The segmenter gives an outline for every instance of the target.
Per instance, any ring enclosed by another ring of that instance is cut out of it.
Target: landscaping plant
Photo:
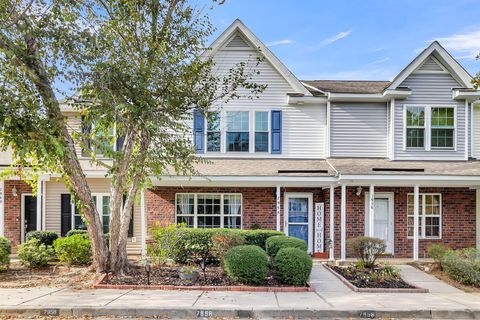
[[[11,242],[7,239],[3,237],[0,237],[0,271],[3,270],[8,269],[8,267],[10,262],[11,246]]]
[[[212,236],[212,251],[215,257],[221,261],[223,261],[225,255],[227,251],[233,247],[246,244],[245,238],[242,233],[236,232],[221,232],[223,233],[218,233]]]
[[[363,236],[358,237],[347,240],[347,247],[351,250],[355,257],[361,260],[365,268],[371,268],[375,266],[375,263],[379,256],[383,254],[386,248],[386,244],[384,240],[376,238]]]
[[[54,252],[52,248],[43,244],[36,238],[32,238],[19,246],[18,252],[18,256],[22,264],[28,265],[33,268],[36,268],[46,266],[50,260]]]
[[[448,247],[442,244],[432,244],[428,246],[427,251],[427,257],[432,258],[436,263],[440,265],[443,258],[449,249]]]
[[[298,238],[283,235],[274,236],[270,237],[266,240],[266,251],[271,257],[275,257],[278,251],[283,248],[296,248],[301,250],[307,252],[307,246],[306,242]]]
[[[480,260],[478,260],[478,251],[474,248],[467,248],[469,249],[457,250],[449,250],[444,255],[441,262],[442,269],[446,272],[449,277],[465,285],[469,285],[480,286]]]
[[[54,232],[50,231],[31,231],[26,234],[25,240],[28,241],[33,238],[37,238],[40,242],[46,246],[52,246],[54,241],[58,238],[58,234]]]
[[[55,252],[59,261],[72,265],[85,265],[91,263],[92,256],[91,247],[91,243],[88,238],[81,234],[78,234],[67,237],[58,239],[54,242],[54,246]]]
[[[84,236],[88,238],[88,232],[89,231],[85,230],[72,229],[67,232],[66,237],[70,237],[70,236],[79,234]]]
[[[271,237],[284,235],[284,233],[280,231],[271,230],[259,229],[256,229],[252,230],[242,230],[242,234],[244,235],[246,242],[246,244],[252,245],[256,245],[260,247],[265,250],[266,250],[266,240]]]
[[[281,283],[293,285],[305,285],[310,275],[312,268],[312,258],[303,250],[296,248],[283,248],[278,251],[273,260],[273,266],[275,270],[275,274]]]
[[[253,245],[241,245],[231,248],[226,254],[224,260],[224,268],[226,273],[230,279],[246,284],[257,284],[261,283],[266,279],[268,272],[268,257],[265,251],[260,247]]]

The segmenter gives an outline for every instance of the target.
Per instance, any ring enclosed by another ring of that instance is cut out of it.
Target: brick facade
[[[25,182],[20,180],[5,180],[4,183],[4,197],[5,195],[4,204],[4,236],[12,242],[12,248],[14,248],[20,244],[21,238],[21,204],[22,194],[31,194],[32,190],[30,186]],[[18,195],[14,196],[12,190],[15,186]]]
[[[276,229],[276,188],[236,188],[204,187],[198,188],[190,187],[186,188],[176,187],[160,187],[146,191],[146,204],[147,226],[149,230],[155,222],[165,225],[175,222],[175,193],[241,193],[243,197],[243,228],[249,229],[255,224],[266,229]],[[426,248],[431,243],[443,243],[453,248],[475,247],[476,231],[476,214],[475,199],[476,191],[468,188],[420,188],[420,192],[442,193],[442,239],[436,240],[419,240],[419,258],[426,257]],[[413,192],[413,188],[383,188],[377,187],[374,192],[391,192],[394,196],[394,256],[398,258],[411,258],[413,249],[413,239],[407,239],[407,194]],[[365,191],[368,191],[368,187],[364,187],[361,196],[356,196],[356,187],[347,187],[346,211],[347,217],[347,239],[364,234],[365,218]],[[283,230],[284,192],[306,192],[313,193],[313,202],[325,202],[325,250],[328,251],[329,219],[329,189],[313,188],[281,188],[281,230]],[[340,255],[340,190],[338,186],[335,190],[335,255],[338,259]]]

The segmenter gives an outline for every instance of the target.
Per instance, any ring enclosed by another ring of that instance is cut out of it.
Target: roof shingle
[[[308,86],[305,86],[312,94],[316,91],[309,87],[310,86],[318,89],[325,92],[338,93],[359,93],[364,94],[381,93],[392,83],[389,81],[356,81],[334,80],[300,80]]]

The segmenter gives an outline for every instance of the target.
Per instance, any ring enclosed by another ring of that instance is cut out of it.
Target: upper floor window
[[[227,129],[226,136],[227,142],[226,150],[229,152],[249,152],[249,111],[227,111]]]
[[[261,111],[257,111],[255,114],[255,152],[268,152],[269,144],[269,139],[268,112]]]
[[[454,107],[442,106],[405,106],[405,147],[408,149],[436,150],[443,149],[451,149],[455,148],[455,129],[456,115]]]

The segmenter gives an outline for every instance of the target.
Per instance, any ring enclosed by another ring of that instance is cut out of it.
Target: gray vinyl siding
[[[411,88],[412,94],[406,99],[396,101],[395,108],[395,160],[461,160],[465,159],[465,105],[463,101],[459,102],[452,99],[452,89],[461,85],[449,74],[438,74],[413,73],[399,86]],[[457,117],[456,120],[456,150],[433,150],[429,151],[421,150],[404,150],[404,106],[409,104],[416,105],[445,106],[456,106]]]
[[[473,147],[473,152],[472,157],[478,159],[480,159],[480,104],[478,104],[473,107],[473,135],[472,139]]]
[[[331,145],[330,153],[332,157],[387,157],[387,139],[388,133],[387,122],[387,107],[386,103],[339,103],[331,105],[330,141]]]

